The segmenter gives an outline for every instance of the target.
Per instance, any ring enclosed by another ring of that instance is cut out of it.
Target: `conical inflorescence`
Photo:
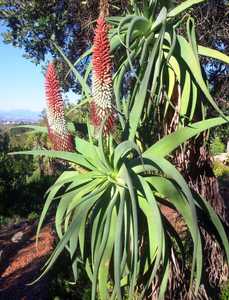
[[[102,15],[97,19],[97,26],[96,26],[93,49],[92,58],[92,100],[90,105],[91,119],[92,124],[98,129],[100,128],[104,121],[103,133],[108,134],[114,129],[116,118],[116,113],[113,107],[112,102],[113,98],[112,75],[112,64],[110,54],[110,46],[108,38],[108,30],[106,22]]]
[[[75,150],[73,139],[72,135],[68,131],[65,119],[64,112],[64,105],[60,90],[60,85],[55,68],[54,63],[49,63],[46,73],[45,80],[46,95],[47,107],[48,133],[53,149],[59,151],[68,151],[70,152]]]

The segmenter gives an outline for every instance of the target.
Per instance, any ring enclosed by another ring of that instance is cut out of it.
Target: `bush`
[[[229,166],[225,166],[222,162],[218,161],[215,161],[213,164],[213,170],[216,177],[221,177],[227,175],[229,175]]]
[[[225,146],[220,137],[216,136],[213,140],[210,145],[210,151],[212,155],[215,155],[225,152]]]
[[[220,300],[229,300],[229,281],[222,287],[221,291]]]
[[[11,218],[15,215],[22,217],[27,217],[30,212],[34,212],[28,218],[34,219],[36,213],[40,212],[44,200],[43,196],[45,192],[55,179],[55,175],[47,175],[41,176],[41,174],[45,174],[44,166],[49,168],[49,164],[45,160],[41,161],[35,159],[31,159],[31,156],[16,156],[8,155],[9,152],[14,152],[20,147],[27,150],[27,142],[21,133],[25,132],[20,128],[19,134],[14,134],[7,128],[0,126],[0,200],[0,215],[2,219],[0,223],[9,223],[4,221],[4,219]]]

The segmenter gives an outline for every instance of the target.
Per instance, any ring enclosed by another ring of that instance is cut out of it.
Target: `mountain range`
[[[10,122],[14,123],[23,122],[27,122],[31,123],[36,122],[40,119],[41,112],[36,111],[24,110],[19,109],[15,110],[9,110],[3,111],[5,110],[0,110],[0,123]]]

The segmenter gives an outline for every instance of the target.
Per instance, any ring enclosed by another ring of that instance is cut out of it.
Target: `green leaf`
[[[109,297],[107,291],[108,287],[109,273],[112,255],[113,251],[114,243],[116,241],[115,237],[116,231],[117,218],[117,214],[115,210],[114,209],[112,213],[111,220],[110,229],[108,238],[105,251],[101,260],[98,277],[99,284],[98,285],[99,292],[101,300],[105,300],[109,299]]]
[[[131,109],[129,122],[130,128],[129,139],[132,140],[134,139],[137,129],[139,125],[141,116],[148,91],[148,87],[150,78],[151,76],[154,63],[159,45],[160,40],[159,37],[155,43],[153,50],[150,52],[147,64],[146,70],[139,89],[135,98],[133,108]]]
[[[72,199],[71,202],[68,207],[67,213],[69,214],[72,210],[76,209],[79,205],[81,205],[83,201],[86,201],[96,195],[104,192],[105,187],[103,185],[101,188],[101,185],[104,181],[104,179],[97,178],[85,184],[80,188],[76,190],[76,194],[75,195]],[[108,185],[107,181],[106,184],[107,185]],[[67,225],[66,223],[65,227]]]
[[[126,167],[124,163],[123,165],[123,179],[124,179],[129,190],[130,197],[131,203],[132,216],[133,228],[133,256],[133,260],[131,266],[131,276],[129,290],[129,297],[133,297],[134,293],[134,290],[137,282],[138,270],[138,224],[137,205],[137,201],[135,193],[135,190],[133,185],[132,178],[129,173],[127,168]]]
[[[214,210],[208,202],[209,201],[207,201],[199,195],[198,196],[196,193],[195,198],[202,208],[208,214],[210,222],[212,222],[216,229],[221,239],[227,258],[228,263],[229,261],[229,244],[228,237],[225,231],[220,219],[217,215]]]
[[[70,177],[72,181],[72,172],[67,172],[67,171],[60,175],[58,179],[56,180],[55,185],[50,191],[44,205],[39,221],[37,229],[36,238],[36,244],[38,241],[39,236],[38,236],[43,223],[46,215],[51,204],[54,199],[55,196],[59,190],[62,186],[62,184],[60,184],[62,181],[69,180]]]
[[[161,25],[165,22],[167,14],[167,9],[164,7],[163,7],[157,17],[155,21],[152,26],[151,30],[154,31],[156,31],[160,25]]]
[[[103,196],[107,190],[108,188],[108,186],[106,182],[103,186],[102,184],[100,188],[97,188],[97,190],[91,193],[87,196],[82,199],[81,202],[86,201],[90,198],[90,199],[92,198],[97,201],[101,201],[100,200]],[[83,223],[82,223],[79,234],[80,249],[82,258],[84,258],[84,249],[85,241],[86,230],[87,222],[86,215]]]
[[[76,67],[78,63],[79,65],[80,61],[81,63],[83,59],[92,54],[92,49],[89,49],[85,51],[75,62],[72,66]],[[65,77],[66,78],[68,77],[72,69],[71,67],[70,69],[67,73]]]
[[[168,13],[168,18],[173,18],[185,11],[189,8],[196,4],[201,3],[207,1],[205,0],[188,0],[181,3],[181,4],[177,6]]]
[[[201,250],[200,248],[201,244],[201,240],[198,226],[197,221],[197,217],[195,205],[195,201],[193,197],[190,189],[182,175],[178,172],[174,165],[170,163],[170,162],[163,158],[158,157],[153,159],[154,163],[156,163],[161,170],[170,178],[174,180],[181,190],[185,196],[189,203],[190,208],[190,212],[192,215],[192,220],[193,230],[192,234],[194,245],[193,256],[193,260],[191,273],[190,288],[192,285],[192,281],[194,276],[195,266],[195,259],[196,261],[197,275],[196,287],[198,290],[198,285],[200,281],[201,272],[200,268],[202,267],[201,263],[202,257],[197,255]]]
[[[191,87],[191,81],[190,74],[187,70],[185,73],[185,80],[184,85],[182,91],[181,99],[180,114],[181,116],[185,117],[187,113],[188,108],[190,103]],[[183,122],[185,121],[183,120],[182,120]]]
[[[76,131],[75,126],[73,122],[68,122],[67,125],[68,130],[74,135],[75,133],[76,135]]]
[[[139,176],[139,179],[142,185],[144,192],[146,198],[153,211],[154,216],[152,220],[153,220],[153,232],[149,232],[150,238],[149,240],[151,240],[153,244],[149,246],[152,248],[151,251],[154,255],[154,251],[155,247],[157,248],[156,253],[156,258],[154,263],[153,266],[150,277],[148,281],[143,290],[144,293],[146,290],[152,282],[159,268],[161,259],[162,257],[162,251],[164,240],[164,229],[162,225],[160,210],[159,209],[156,200],[150,187],[146,180],[142,177]]]
[[[120,193],[120,203],[118,213],[117,223],[115,226],[116,231],[114,247],[114,278],[116,294],[118,299],[122,300],[121,285],[121,277],[122,273],[121,266],[122,255],[121,251],[122,247],[122,231],[124,219],[125,196],[125,190],[121,190]]]
[[[199,45],[198,47],[198,51],[199,55],[213,58],[223,62],[227,64],[229,64],[229,56],[217,50],[206,47]]]
[[[65,55],[64,53],[58,45],[53,41],[53,43],[56,48],[60,53],[64,60],[68,65],[75,76],[76,78],[76,80],[78,80],[81,86],[83,91],[84,91],[87,98],[91,97],[90,96],[90,89],[80,74],[76,69],[74,66]]]
[[[67,231],[64,235],[63,237],[58,243],[56,247],[51,256],[46,264],[46,268],[40,276],[36,281],[38,280],[45,275],[55,262],[56,260],[64,249],[69,241],[73,233],[74,234],[78,235],[82,221],[83,220],[85,215],[87,215],[90,210],[94,204],[96,200],[97,199],[91,198],[89,201],[82,203],[74,217]]]
[[[157,88],[158,90],[158,96],[154,104],[155,107],[159,105],[160,91],[162,87],[163,84],[160,79],[160,75],[163,74],[163,69],[164,65],[162,63],[164,54],[162,49],[163,49],[164,38],[166,26],[165,23],[163,23],[161,29],[158,39],[159,39],[159,44],[157,57],[155,58],[155,62],[153,76],[151,87],[151,92],[150,90],[151,97],[154,97],[156,93]],[[153,100],[151,98],[148,103],[147,114],[148,112],[148,117],[150,117],[151,109]],[[153,118],[155,115],[154,113]]]
[[[123,80],[125,75],[128,71],[129,69],[129,65],[128,58],[127,58],[120,67],[119,69],[114,76],[114,88],[115,98],[117,109],[120,112],[122,112],[122,105],[121,100],[122,90]],[[119,113],[118,115],[123,131],[125,127],[125,122],[123,117],[121,113]],[[129,55],[131,56],[131,61],[136,52],[133,52]],[[127,117],[129,116],[125,115],[127,119]]]
[[[85,167],[91,170],[95,168],[80,154],[69,152],[59,151],[39,150],[33,150],[29,151],[21,151],[8,153],[11,155],[26,155],[39,156],[43,156],[53,158],[61,159],[70,162],[74,162],[72,163],[78,164],[83,167]]]
[[[101,265],[101,261],[106,250],[106,248],[109,236],[110,227],[113,211],[115,205],[117,200],[118,200],[118,195],[117,190],[110,201],[110,202],[105,214],[106,216],[104,228],[103,233],[102,240],[95,257],[94,268],[92,282],[92,294],[91,299],[94,300],[96,299],[96,290],[98,277],[100,265]]]
[[[160,290],[158,300],[164,300],[165,295],[167,288],[167,286],[169,278],[169,261],[168,257],[166,257],[166,261],[164,265],[163,266],[163,271],[161,272],[162,274],[162,280],[160,286]]]
[[[202,253],[201,240],[199,231],[198,226],[196,213],[191,212],[196,210],[193,205],[191,207],[192,201],[187,202],[184,198],[182,194],[176,186],[172,182],[165,178],[152,176],[152,177],[145,179],[156,188],[163,197],[173,204],[182,216],[190,231],[193,241],[194,245],[193,258],[192,270],[190,283],[190,287],[192,286],[192,282],[194,274],[194,269],[196,265],[196,289],[197,291],[200,283],[202,268]]]
[[[197,45],[195,29],[195,23],[193,18],[191,17],[189,17],[186,24],[187,30],[188,39],[190,44],[191,45],[196,58],[196,60],[200,68],[200,64],[198,54]]]
[[[224,116],[224,115],[217,105],[213,99],[205,82],[202,76],[199,60],[197,60],[195,53],[190,44],[181,36],[177,36],[177,38],[180,48],[180,55],[186,63],[193,75],[197,83],[204,94],[206,98],[215,110],[222,116]]]
[[[148,231],[149,245],[149,252],[150,262],[152,263],[155,257],[156,249],[157,251],[158,239],[158,231],[157,222],[154,222],[154,220],[160,220],[157,218],[155,218],[155,215],[157,215],[150,204],[145,197],[141,196],[138,196],[138,203],[140,208],[143,212],[147,220]]]
[[[152,158],[155,156],[165,157],[165,156],[170,154],[173,151],[180,145],[185,142],[189,139],[202,132],[213,127],[225,124],[229,121],[229,118],[225,119],[221,117],[217,117],[219,118],[213,118],[198,122],[194,123],[189,126],[182,128],[181,128],[174,132],[164,137],[149,148],[144,152],[142,156],[146,158]]]
[[[97,155],[98,147],[94,145],[89,142],[88,142],[84,139],[81,138],[77,136],[75,138],[75,142],[77,146],[77,151],[81,153],[84,156],[93,158],[98,157]]]
[[[98,144],[98,153],[101,161],[106,170],[106,174],[108,172],[112,172],[113,170],[107,157],[105,153],[104,144],[105,140],[104,142],[103,136],[104,138],[103,132],[103,128],[106,120],[103,120],[99,133]]]
[[[137,16],[133,17],[128,27],[128,29],[126,37],[126,46],[129,50],[130,46],[132,37],[132,32],[133,34],[134,30],[137,30],[141,32],[141,35],[143,35],[147,33],[150,27],[150,25],[149,20],[144,17],[140,17]]]
[[[172,55],[169,59],[169,65],[175,74],[176,75],[176,79],[179,83],[181,80],[181,73],[180,66],[176,58]]]
[[[57,186],[62,186],[67,183],[71,183],[71,184],[67,189],[66,191],[68,191],[77,187],[90,181],[99,176],[101,176],[101,173],[96,171],[90,171],[92,172],[82,174],[77,171],[65,171],[65,173],[69,173],[69,177],[60,181],[56,181],[47,191],[46,193],[47,193]],[[70,176],[71,175],[73,176]]]
[[[74,193],[68,193],[64,195],[62,195],[56,210],[55,223],[56,231],[59,239],[61,239],[62,238],[64,234],[63,230],[64,230],[63,226],[64,220],[65,215],[68,207],[71,202],[73,196],[72,194]]]
[[[130,141],[124,141],[115,148],[114,153],[114,158],[113,162],[114,168],[117,168],[119,161],[121,158],[131,151],[134,150],[140,155],[140,151],[139,148],[134,142]]]
[[[198,107],[196,107],[198,95],[198,90],[196,84],[195,85],[194,81],[192,81],[192,105],[190,113],[190,115],[189,119],[192,121],[194,117],[194,115],[196,111],[196,108]]]

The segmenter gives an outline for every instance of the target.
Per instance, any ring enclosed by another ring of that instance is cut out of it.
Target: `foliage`
[[[69,252],[75,281],[77,281],[81,264],[83,264],[92,283],[92,300],[96,299],[97,293],[101,299],[123,299],[125,294],[130,300],[138,293],[138,299],[142,299],[152,283],[156,281],[158,288],[158,299],[164,299],[173,264],[179,261],[180,269],[189,271],[190,293],[197,294],[201,282],[203,259],[200,225],[211,234],[215,234],[217,240],[224,248],[229,261],[229,243],[223,226],[220,219],[206,200],[192,191],[182,176],[170,161],[169,156],[188,140],[208,129],[228,122],[228,118],[224,116],[214,101],[210,93],[200,65],[199,55],[210,56],[228,62],[229,58],[219,52],[197,46],[194,21],[188,14],[180,20],[178,15],[203,0],[189,0],[168,11],[161,1],[145,1],[143,6],[137,1],[133,1],[127,16],[112,17],[108,18],[112,28],[110,32],[110,42],[116,65],[113,81],[116,105],[121,129],[120,140],[116,141],[110,136],[103,134],[105,118],[102,122],[97,140],[93,135],[93,127],[88,123],[88,133],[85,139],[75,136],[76,152],[37,150],[12,153],[43,156],[65,160],[72,166],[71,170],[65,171],[50,188],[46,195],[46,200],[38,227],[39,232],[48,211],[53,203],[57,203],[55,218],[55,226],[60,241],[50,257],[41,276],[48,272],[65,248]],[[192,240],[191,252],[192,262],[184,255],[183,238],[161,209],[162,204],[173,209],[182,217]],[[59,48],[59,51],[82,86],[84,101],[88,101],[90,97],[88,78],[95,65],[89,65],[85,76],[81,76]],[[222,116],[217,118],[206,119],[206,109],[210,105]],[[182,21],[187,25],[186,39],[178,33],[177,29]],[[155,134],[158,124],[169,127],[171,133],[158,140],[167,131],[161,126],[159,135]],[[83,55],[81,61],[91,54],[90,50]],[[195,122],[197,118],[204,121]],[[174,100],[174,90],[177,94]],[[108,288],[111,283],[112,290]],[[206,225],[203,220],[208,220]]]
[[[51,204],[56,198],[60,199],[56,212],[56,228],[60,241],[48,262],[44,274],[48,271],[63,249],[70,242],[68,250],[73,259],[79,246],[81,257],[86,263],[86,269],[92,282],[93,300],[96,294],[97,280],[99,281],[100,295],[102,299],[107,297],[107,284],[109,267],[108,260],[111,264],[111,255],[114,250],[114,272],[115,284],[113,295],[121,293],[122,285],[130,285],[129,295],[133,295],[136,283],[141,277],[142,272],[149,280],[146,287],[150,284],[160,262],[164,260],[164,280],[168,279],[169,268],[168,264],[169,250],[174,242],[180,247],[181,243],[180,236],[176,237],[175,242],[172,238],[171,228],[163,225],[166,221],[165,216],[161,215],[157,202],[167,201],[180,212],[188,226],[194,243],[193,264],[193,277],[195,265],[197,274],[201,274],[202,262],[200,243],[200,234],[198,229],[196,216],[198,209],[205,211],[212,220],[226,246],[227,242],[226,236],[218,218],[207,203],[199,198],[195,199],[182,177],[176,170],[164,157],[178,146],[172,142],[177,138],[166,137],[142,154],[142,159],[138,157],[139,150],[136,144],[130,141],[125,141],[114,148],[111,144],[104,149],[101,136],[98,146],[76,137],[76,142],[79,153],[71,153],[48,151],[28,151],[23,154],[40,155],[45,155],[64,159],[80,165],[90,171],[82,175],[77,171],[67,171],[62,174],[50,190],[42,213],[38,230],[42,224],[44,216]],[[196,125],[196,130],[185,128],[190,138],[204,127]],[[159,149],[163,145],[168,150],[157,157],[150,154]],[[73,270],[76,281],[78,277],[77,270],[78,260],[76,257],[73,263]],[[143,234],[140,230],[139,218],[141,218],[141,224],[146,224],[147,232]],[[156,258],[154,269],[150,271],[149,262],[153,263]],[[92,236],[90,243],[85,238],[91,231]],[[177,132],[177,137],[184,133],[182,129]],[[193,206],[196,200],[199,204],[199,208]],[[188,136],[183,135],[183,141],[187,140]],[[139,243],[139,239],[143,244],[142,251]],[[144,250],[144,259],[139,253]],[[158,220],[155,224],[149,220]],[[116,228],[115,224],[119,224],[120,228]],[[165,290],[161,290],[162,298]],[[131,151],[133,155],[127,156]],[[60,189],[62,193],[58,196]]]
[[[29,5],[23,1],[6,1],[2,0],[0,3],[0,20],[3,20],[7,26],[7,30],[4,34],[4,41],[18,47],[24,48],[25,56],[36,63],[36,64],[44,61],[47,54],[51,54],[58,59],[58,56],[51,42],[51,36],[55,35],[57,41],[65,52],[67,54],[74,59],[83,52],[80,52],[86,47],[86,43],[82,45],[82,49],[75,46],[79,43],[82,43],[84,33],[80,34],[80,24],[75,21],[80,18],[78,14],[81,1],[56,1],[54,0],[46,2],[42,1],[30,1]],[[58,65],[63,74],[65,67],[60,62]],[[68,82],[65,80],[65,88],[68,88]]]
[[[0,173],[0,196],[1,200],[0,207],[0,213],[3,219],[17,215],[26,216],[32,211],[36,212],[40,210],[43,202],[42,195],[54,179],[49,176],[44,177],[40,177],[39,164],[38,166],[37,161],[28,156],[20,157],[17,156],[13,157],[8,155],[9,151],[17,150],[19,147],[26,150],[33,145],[30,138],[26,139],[24,135],[19,137],[17,132],[16,138],[14,134],[7,129],[4,128],[0,130],[0,166],[1,164]],[[36,172],[37,176],[33,176]],[[24,130],[20,129],[22,133]]]
[[[33,221],[39,218],[39,214],[34,211],[33,211],[27,215],[29,216],[27,217],[28,221]]]
[[[225,166],[222,162],[216,161],[215,161],[213,165],[213,169],[215,176],[220,177],[224,176],[229,175],[229,166]]]
[[[9,223],[10,219],[7,217],[0,215],[0,228],[5,225]]]
[[[72,283],[73,280],[71,270],[71,266],[70,259],[66,251],[64,251],[60,258],[51,271],[50,278],[49,291],[49,298],[52,299],[60,299],[58,300],[66,299],[70,300],[79,299],[85,300],[90,299],[90,292],[91,290],[90,283],[85,273],[83,266],[80,266],[79,275],[79,279],[77,284],[80,288],[76,288]]]
[[[220,0],[216,2],[207,2],[199,5],[195,11],[195,15],[199,41],[201,45],[206,45],[212,48],[217,49],[228,55],[229,53],[229,47],[228,16],[229,10],[228,1]],[[228,98],[229,92],[228,86],[229,74],[229,69],[227,65],[217,60],[207,59],[207,58],[202,61],[207,71],[208,79],[211,86],[213,94],[217,102],[222,108],[226,109],[228,108],[226,99]]]
[[[13,201],[15,205],[15,192],[20,190],[22,186],[26,184],[26,177],[32,174],[33,164],[33,160],[27,157],[13,158],[8,156],[6,152],[0,152],[0,162],[1,166],[0,171],[0,187],[1,201],[0,208],[1,214],[4,213],[6,208],[8,209],[12,208]]]
[[[226,286],[223,286],[221,291],[220,300],[229,300],[229,282],[226,282],[228,283],[224,285]]]
[[[198,40],[199,44],[219,50],[228,55],[229,53],[229,30],[228,32],[229,25],[228,20],[229,8],[228,1],[219,0],[215,2],[209,1],[197,6],[192,14],[196,21],[196,27],[198,34]],[[228,102],[227,100],[229,96],[229,69],[228,65],[219,60],[206,57],[202,57],[201,61],[206,73],[208,79],[211,92],[219,106],[225,113],[228,111]],[[214,131],[214,135],[218,135],[226,145],[229,132],[229,126],[227,124],[218,128]],[[215,112],[211,110],[211,114],[215,116]]]
[[[216,136],[212,141],[210,145],[210,151],[212,155],[215,155],[225,152],[225,146],[220,137],[218,136]]]

